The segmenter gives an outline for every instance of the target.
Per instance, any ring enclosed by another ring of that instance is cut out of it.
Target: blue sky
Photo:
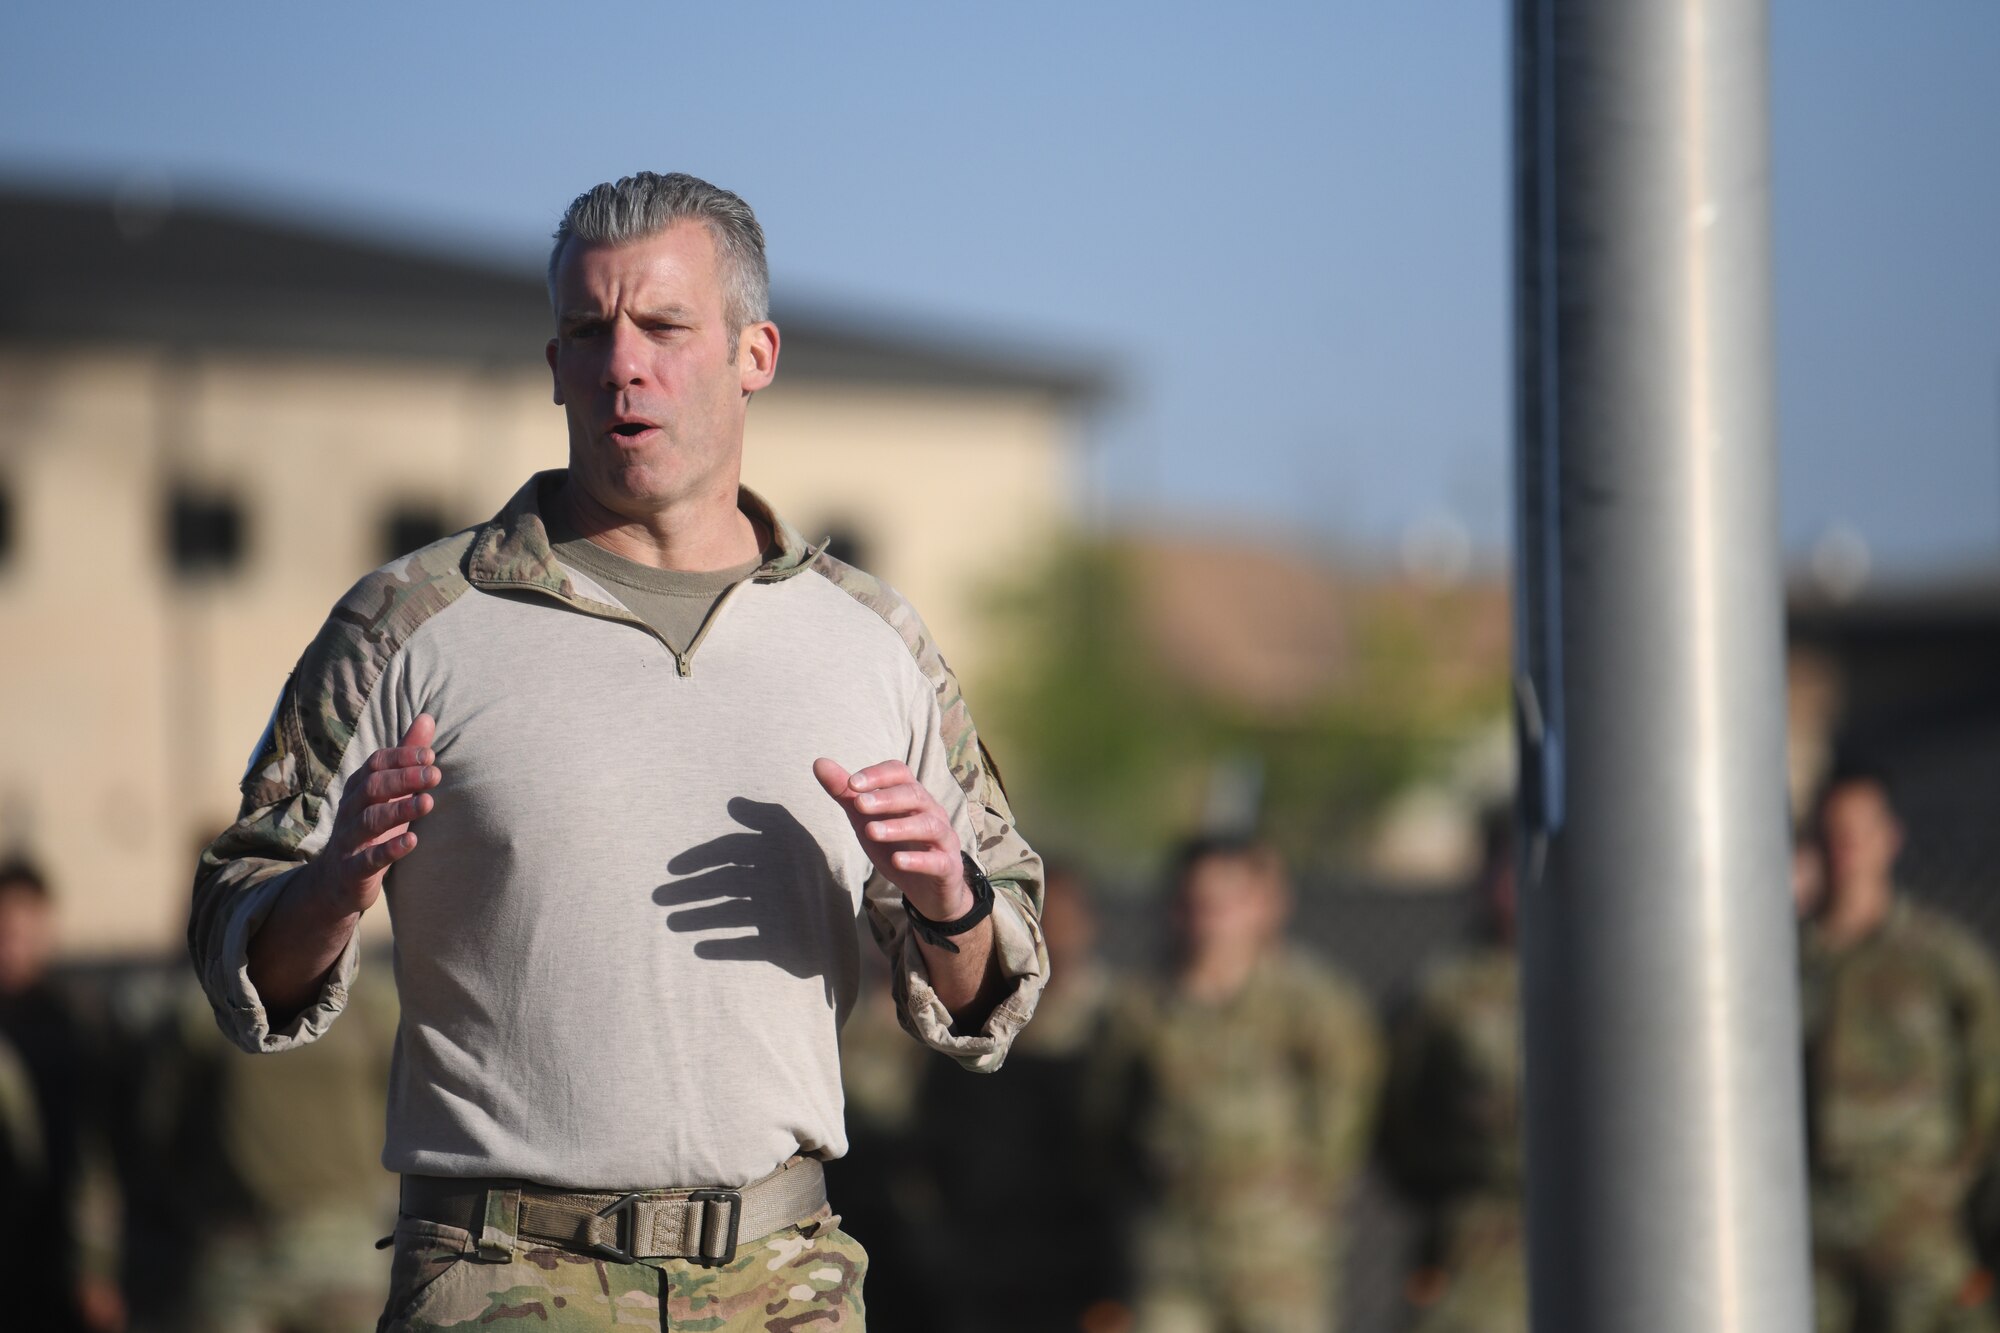
[[[765,218],[779,293],[1072,348],[1117,366],[1124,390],[1091,426],[1094,484],[1111,512],[1257,527],[1349,546],[1390,547],[1412,523],[1446,513],[1495,550],[1507,533],[1508,359],[1506,13],[1503,3],[1182,5],[772,3],[745,7],[605,3],[588,9],[484,3],[292,5],[123,6],[85,3],[10,5],[0,19],[0,174],[113,182],[137,173],[338,224],[533,262],[570,194],[638,166],[690,170],[740,191]],[[1781,439],[1787,545],[1801,553],[1835,525],[1865,536],[1882,568],[1914,572],[2000,562],[2000,78],[2000,4],[1971,0],[1893,7],[1842,0],[1773,0],[1773,82]]]

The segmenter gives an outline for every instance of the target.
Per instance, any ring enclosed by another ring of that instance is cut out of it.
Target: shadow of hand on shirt
[[[731,932],[695,942],[694,954],[701,959],[766,961],[799,978],[820,977],[830,1006],[835,1003],[834,967],[839,950],[854,939],[858,913],[848,895],[831,878],[825,850],[784,805],[737,797],[728,801],[728,814],[747,831],[723,835],[673,856],[666,869],[678,878],[655,889],[652,900],[667,909],[667,929],[684,933]]]

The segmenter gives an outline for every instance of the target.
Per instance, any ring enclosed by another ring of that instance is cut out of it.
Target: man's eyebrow
[[[626,312],[636,319],[657,322],[690,322],[693,318],[693,308],[678,304],[668,304],[662,306],[633,309]],[[598,308],[575,308],[561,311],[557,318],[558,327],[565,330],[603,320],[608,317]]]

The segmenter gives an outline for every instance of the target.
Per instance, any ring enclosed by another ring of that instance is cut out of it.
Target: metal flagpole
[[[1523,928],[1531,1296],[1536,1333],[1806,1333],[1811,1324],[1794,932],[1789,894],[1780,586],[1771,377],[1766,7],[1762,0],[1515,0],[1515,19],[1520,721],[1527,851]]]

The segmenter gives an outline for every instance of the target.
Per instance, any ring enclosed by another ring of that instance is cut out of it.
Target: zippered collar
[[[478,527],[463,564],[466,577],[472,585],[537,588],[567,600],[575,597],[571,582],[555,557],[538,505],[543,486],[554,487],[566,479],[566,469],[553,469],[532,475],[495,517]],[[779,582],[801,573],[822,550],[811,546],[761,497],[747,487],[739,487],[738,507],[771,533],[774,548],[751,578],[759,582]]]

